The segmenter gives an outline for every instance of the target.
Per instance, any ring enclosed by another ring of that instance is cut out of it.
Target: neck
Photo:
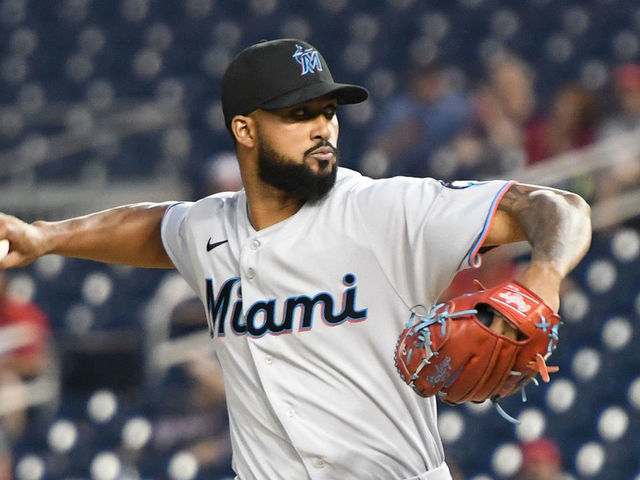
[[[299,211],[305,202],[298,197],[292,196],[276,188],[261,181],[256,175],[251,178],[243,181],[247,198],[248,216],[252,225],[255,230],[261,230],[280,222],[289,218]]]

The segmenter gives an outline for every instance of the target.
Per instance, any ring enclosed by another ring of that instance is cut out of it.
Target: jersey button
[[[313,462],[314,467],[320,469],[325,468],[327,464],[325,460],[321,458],[315,458]]]
[[[287,413],[289,417],[294,417],[296,413],[295,409],[291,408]]]
[[[269,365],[271,365],[273,362],[272,356],[271,355],[267,355],[265,358],[265,363]]]
[[[261,244],[259,240],[255,239],[251,242],[250,247],[253,250],[257,250],[260,246]]]
[[[247,271],[246,275],[248,279],[253,279],[255,276],[255,272],[253,268],[249,268]]]

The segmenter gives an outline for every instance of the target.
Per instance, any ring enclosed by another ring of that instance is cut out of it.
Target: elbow
[[[591,206],[579,195],[571,192],[563,191],[554,191],[541,189],[531,192],[528,201],[535,211],[543,215],[557,216],[561,217],[568,216],[579,222],[591,223]]]
[[[591,218],[591,208],[587,201],[579,195],[571,192],[566,192],[565,197],[566,201],[581,214],[585,217],[589,219]]]
[[[592,239],[591,206],[581,196],[574,193],[565,192],[564,197],[569,207],[570,212],[568,216],[567,223],[568,230],[566,233],[568,237],[573,239],[572,242],[577,251],[580,252],[580,259],[586,254],[590,247]],[[574,263],[571,268],[575,267]]]
[[[567,202],[572,208],[575,213],[575,215],[578,219],[578,223],[583,225],[584,235],[587,236],[590,244],[592,231],[591,220],[591,208],[587,201],[582,198],[581,196],[574,193],[567,193],[565,198]]]

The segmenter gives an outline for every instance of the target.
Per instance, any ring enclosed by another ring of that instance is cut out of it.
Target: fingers
[[[501,315],[495,311],[493,321],[490,326],[491,330],[498,334],[514,340],[518,340],[519,334],[518,330],[508,321]]]
[[[520,334],[519,330],[501,314],[496,310],[485,304],[476,305],[477,314],[476,315],[479,321],[484,325],[488,327],[497,334],[501,335],[514,340],[519,340]]]
[[[10,246],[8,254],[0,261],[0,270],[27,265],[37,258],[35,251],[33,236],[29,234],[30,229],[35,230],[30,225],[15,217],[7,214],[0,213],[0,239],[5,239],[9,241]]]
[[[9,251],[11,252],[0,262],[0,270],[3,270],[26,265],[32,261],[25,260],[25,256],[17,252],[13,252]]]
[[[14,255],[15,249],[13,246],[12,237],[11,233],[10,224],[13,218],[5,214],[0,213],[0,240],[7,240],[9,249],[5,256],[1,254],[5,252],[0,252],[0,269],[5,269],[9,267],[15,259],[14,260],[15,254]]]
[[[9,231],[8,233],[9,227],[9,223],[12,217],[8,215],[1,213],[0,214],[0,239],[8,239]]]
[[[19,225],[25,223],[13,216],[1,213],[0,214],[0,239],[8,239],[12,244],[17,238],[18,233],[21,229]]]
[[[23,255],[19,251],[15,250],[14,246],[12,242],[10,242],[10,249],[8,253],[5,257],[0,260],[0,270],[4,270],[22,265],[25,259]]]

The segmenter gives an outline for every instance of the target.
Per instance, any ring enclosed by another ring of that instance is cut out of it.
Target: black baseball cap
[[[305,41],[294,39],[278,39],[254,44],[239,53],[228,66],[222,80],[222,105],[225,123],[229,127],[234,116],[247,114],[257,109],[269,110],[290,107],[332,93],[336,93],[338,104],[353,104],[362,102],[368,98],[368,91],[360,86],[335,82],[324,59],[317,49]]]

